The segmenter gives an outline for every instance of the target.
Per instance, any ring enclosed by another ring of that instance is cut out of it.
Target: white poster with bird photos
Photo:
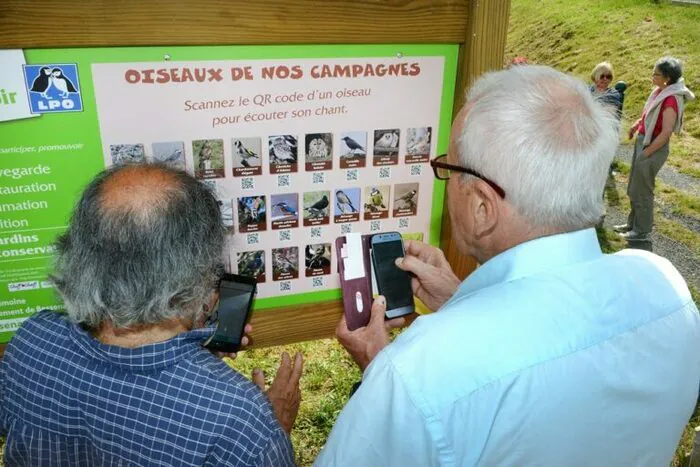
[[[435,243],[442,206],[443,184],[437,185],[428,161],[437,155],[437,134],[450,128],[440,128],[442,105],[444,98],[445,56],[401,56],[373,57],[261,60],[177,61],[177,57],[161,62],[99,63],[91,65],[105,162],[106,166],[142,161],[160,162],[189,173],[211,187],[218,200],[229,235],[227,258],[229,271],[258,278],[258,304],[285,304],[279,298],[302,294],[314,302],[314,293],[339,290],[335,238],[352,232],[369,233],[398,231],[409,237]]]

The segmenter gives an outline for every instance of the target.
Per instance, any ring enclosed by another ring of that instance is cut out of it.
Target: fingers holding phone
[[[402,327],[405,323],[405,317],[399,317],[385,321],[386,301],[383,296],[378,296],[372,304],[370,321],[366,327],[359,328],[353,331],[349,331],[344,314],[336,329],[336,335],[340,343],[348,352],[353,359],[363,372],[366,368],[380,351],[389,344],[390,340],[389,331],[394,328]]]
[[[301,400],[301,393],[299,385],[300,380],[303,370],[303,358],[301,353],[297,352],[293,363],[288,353],[284,352],[281,358],[281,362],[276,375],[270,387],[266,390],[264,373],[259,369],[253,370],[252,380],[261,390],[265,392],[270,401],[276,416],[280,424],[286,433],[290,433],[296,420]]]
[[[412,289],[414,294],[429,308],[434,311],[440,308],[456,291],[461,281],[454,274],[442,251],[435,247],[416,241],[405,241],[404,246],[406,252],[404,258],[396,258],[396,266],[400,269],[412,274]]]

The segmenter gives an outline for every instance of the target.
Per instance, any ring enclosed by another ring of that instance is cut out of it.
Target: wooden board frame
[[[447,43],[460,44],[454,113],[462,106],[465,90],[481,73],[502,68],[511,0],[261,0],[257,1],[223,0],[126,0],[118,2],[99,0],[61,4],[60,9],[50,0],[5,0],[0,11],[0,49],[118,46],[191,45],[372,44],[391,43]],[[286,344],[332,336],[342,312],[340,300],[307,305],[266,310],[255,314],[252,320],[254,347]],[[448,213],[443,218],[441,246],[457,275],[464,279],[476,266],[475,260],[460,254],[452,238]],[[5,347],[0,345],[0,356]]]

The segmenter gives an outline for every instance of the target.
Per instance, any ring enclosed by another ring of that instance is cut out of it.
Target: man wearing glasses
[[[364,373],[362,382],[340,415],[316,465],[398,466],[459,465],[577,466],[668,465],[697,399],[700,376],[700,317],[682,277],[667,260],[640,250],[626,250],[614,255],[603,255],[593,228],[603,209],[602,190],[618,141],[616,116],[593,98],[583,82],[546,67],[524,66],[484,76],[471,88],[466,106],[456,117],[448,154],[431,161],[437,177],[446,181],[452,234],[462,254],[474,256],[482,265],[460,284],[440,250],[418,242],[406,242],[406,258],[396,264],[414,275],[414,294],[436,313],[420,317],[389,346],[388,326],[383,320],[384,300],[375,301],[369,326],[350,332],[341,320],[336,334]]]

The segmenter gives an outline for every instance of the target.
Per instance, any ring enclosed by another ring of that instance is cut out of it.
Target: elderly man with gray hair
[[[448,154],[431,161],[437,177],[446,180],[452,235],[462,253],[473,256],[482,264],[461,284],[439,249],[414,241],[406,242],[406,258],[397,260],[397,266],[413,274],[413,291],[434,313],[420,317],[390,345],[387,328],[401,323],[384,323],[384,300],[380,296],[372,306],[372,319],[367,327],[349,331],[343,319],[337,327],[338,338],[364,372],[361,384],[340,415],[316,466],[413,466],[653,466],[668,465],[696,402],[700,380],[700,316],[682,277],[668,261],[648,252],[628,249],[613,255],[602,254],[593,226],[603,212],[601,193],[618,141],[616,116],[593,98],[583,82],[546,67],[524,66],[486,75],[475,84],[455,121]]]
[[[215,297],[215,289],[222,267],[225,233],[216,199],[206,187],[187,174],[160,166],[139,164],[112,168],[97,176],[86,188],[73,214],[68,231],[58,239],[54,282],[65,303],[66,313],[40,312],[26,321],[13,338],[0,365],[0,435],[6,435],[5,465],[168,465],[292,466],[294,458],[289,436],[299,405],[299,380],[303,366],[300,354],[293,365],[286,353],[274,382],[265,394],[263,373],[254,373],[254,385],[201,345],[214,330],[203,326]]]

